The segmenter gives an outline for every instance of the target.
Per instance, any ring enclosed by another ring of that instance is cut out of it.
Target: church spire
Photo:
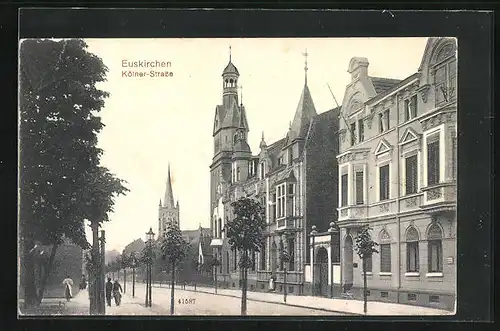
[[[166,189],[164,199],[164,207],[174,209],[175,207],[174,203],[172,186],[171,179],[170,166],[170,162],[168,165],[168,176],[166,185]]]
[[[229,45],[229,62],[231,62],[231,45]]]

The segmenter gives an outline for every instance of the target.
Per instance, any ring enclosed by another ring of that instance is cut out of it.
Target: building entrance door
[[[314,289],[313,294],[317,296],[327,296],[328,294],[328,252],[324,247],[320,247],[317,252],[315,260],[316,261],[315,265],[314,276],[315,280],[314,281]]]

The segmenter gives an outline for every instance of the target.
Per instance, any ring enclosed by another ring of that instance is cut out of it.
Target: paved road
[[[206,293],[185,291],[175,288],[175,315],[240,315],[241,311],[241,299],[237,298],[222,296]],[[302,308],[277,304],[259,302],[247,300],[247,315],[320,315],[324,316],[341,315],[341,314],[319,310]],[[165,287],[159,288],[153,287],[153,308],[144,308],[145,288],[145,283],[136,284],[135,298],[134,302],[142,302],[141,309],[150,310],[152,315],[169,315],[170,307],[170,289]],[[114,310],[117,314],[135,314],[128,309],[125,310],[126,305],[121,306],[125,311],[122,313],[118,312],[119,309],[109,309],[110,315]],[[131,286],[127,285],[127,296],[131,295]],[[137,313],[143,314],[143,310]]]

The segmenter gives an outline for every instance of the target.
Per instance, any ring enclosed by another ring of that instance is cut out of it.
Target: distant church
[[[180,226],[179,221],[180,216],[179,209],[179,201],[175,205],[174,202],[173,191],[172,186],[170,168],[170,163],[168,169],[168,175],[163,203],[160,198],[159,207],[159,223],[158,236],[164,235],[166,230],[169,223],[174,223]]]

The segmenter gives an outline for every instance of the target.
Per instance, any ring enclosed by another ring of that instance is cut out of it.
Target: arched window
[[[229,83],[230,82],[229,88],[230,87],[234,87],[233,83],[233,79],[230,79]]]
[[[442,272],[442,232],[440,227],[436,224],[432,224],[429,228],[427,233],[428,245],[428,272]]]
[[[222,226],[222,221],[219,217],[218,222],[218,233],[217,231],[218,235],[218,238],[222,237],[221,236]]]
[[[224,85],[224,87],[228,87],[228,79],[226,79]]]
[[[391,241],[389,233],[384,229],[383,229],[380,234],[380,272],[391,272]]]
[[[449,101],[455,100],[456,96],[456,86],[457,76],[456,71],[457,67],[455,54],[456,52],[454,45],[450,43],[448,43],[439,50],[436,57],[434,71],[434,80],[435,92],[436,106]]]
[[[419,235],[417,230],[412,226],[406,231],[407,253],[407,272],[419,272]]]

